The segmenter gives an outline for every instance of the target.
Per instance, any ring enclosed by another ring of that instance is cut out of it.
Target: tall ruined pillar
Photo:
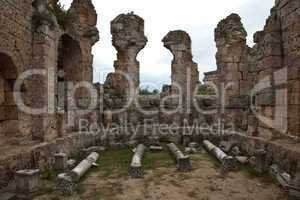
[[[127,14],[122,14],[116,17],[111,23],[112,42],[117,51],[117,59],[114,63],[115,72],[108,75],[104,85],[104,90],[105,96],[104,100],[105,104],[105,113],[107,120],[109,117],[108,124],[112,121],[118,123],[123,123],[128,121],[133,123],[137,123],[137,112],[133,105],[134,101],[137,96],[139,89],[140,79],[139,77],[140,65],[136,58],[138,54],[145,46],[147,42],[147,38],[144,34],[144,20],[133,13],[129,13]],[[111,116],[111,110],[120,111]]]
[[[241,18],[236,14],[232,14],[220,22],[215,30],[215,38],[217,49],[217,53],[216,55],[219,85],[220,104],[222,107],[221,115],[225,114],[223,108],[226,108],[226,115],[230,115],[224,117],[232,120],[233,119],[236,126],[243,129],[247,129],[247,109],[249,105],[249,95],[252,84],[251,68],[248,61],[249,52],[249,48],[246,44],[246,40],[247,34],[241,22]]]
[[[111,22],[111,26],[112,42],[117,51],[117,59],[114,64],[115,70],[116,81],[118,81],[118,86],[121,94],[126,96],[130,95],[132,91],[139,88],[140,79],[139,76],[139,63],[137,60],[137,56],[140,51],[144,48],[147,42],[147,38],[144,34],[144,20],[140,17],[132,13],[127,14],[122,14],[118,16]]]
[[[181,112],[184,114],[183,118],[189,119],[193,105],[193,96],[197,86],[199,82],[199,77],[198,66],[193,60],[191,44],[191,39],[189,35],[185,32],[180,30],[175,30],[177,31],[172,31],[167,34],[163,39],[164,46],[169,50],[170,50],[173,55],[172,68],[172,73],[171,77],[172,81],[172,93],[178,94],[181,89],[180,97],[182,100],[182,108]]]
[[[99,32],[96,26],[98,16],[95,8],[91,0],[73,0],[70,8],[68,11],[68,15],[66,25],[64,25],[64,34],[61,38],[60,55],[58,65],[64,72],[64,76],[59,78],[62,83],[72,82],[74,85],[86,82],[92,86],[93,78],[93,61],[92,48],[95,43],[99,41]],[[66,98],[67,112],[64,118],[65,128],[64,132],[73,131],[78,131],[80,127],[80,120],[84,119],[94,124],[96,108],[92,108],[91,105],[95,104],[94,97],[98,93],[93,89],[91,93],[87,88],[79,87],[73,95],[73,88],[69,88],[62,97],[62,99]]]
[[[97,24],[98,16],[92,0],[73,0],[70,9],[68,10],[70,21],[66,29],[66,33],[73,36],[79,43],[81,49],[82,59],[80,65],[80,69],[74,70],[76,73],[80,74],[79,81],[86,81],[92,83],[93,81],[93,60],[92,49],[94,45],[98,42],[100,38],[98,29],[96,28]]]
[[[37,72],[41,75],[35,75],[31,78],[29,82],[30,86],[29,92],[31,99],[31,107],[35,109],[43,109],[43,111],[32,115],[32,140],[44,141],[46,132],[50,131],[51,124],[50,120],[54,118],[53,113],[54,115],[54,98],[52,98],[54,93],[54,80],[51,80],[55,68],[56,62],[56,47],[55,38],[58,33],[57,30],[57,22],[54,15],[48,10],[47,3],[46,1],[42,3],[38,1],[34,1],[34,5],[35,11],[33,18],[35,29],[33,36],[33,52],[32,65],[33,69],[38,70],[44,70]]]

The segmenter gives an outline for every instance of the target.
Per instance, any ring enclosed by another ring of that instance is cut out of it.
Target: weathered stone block
[[[30,195],[28,194],[38,191],[40,186],[39,179],[39,170],[20,170],[22,171],[17,171],[15,177],[16,175],[16,192],[20,194]]]
[[[63,171],[67,169],[68,169],[68,158],[67,154],[63,153],[57,153],[59,154],[55,154],[54,157],[55,158],[54,169],[59,171]]]

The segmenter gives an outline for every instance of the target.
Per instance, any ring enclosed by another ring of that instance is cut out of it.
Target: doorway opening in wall
[[[12,137],[17,136],[19,131],[18,128],[18,111],[17,106],[14,99],[14,85],[18,75],[16,67],[13,62],[10,56],[7,55],[3,53],[0,53],[0,136],[5,136]]]
[[[65,112],[68,107],[68,86],[73,83],[74,84],[79,81],[83,80],[83,73],[84,73],[82,65],[82,55],[80,46],[78,42],[68,35],[65,34],[61,36],[59,43],[58,52],[57,76],[57,92],[56,96],[57,102],[57,110],[60,112]]]

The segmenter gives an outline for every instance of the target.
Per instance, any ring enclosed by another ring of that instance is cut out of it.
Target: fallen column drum
[[[129,170],[129,175],[134,178],[141,178],[143,176],[142,169],[142,159],[144,155],[146,148],[146,146],[142,144],[139,144],[135,151],[134,155],[133,156],[131,164]]]
[[[174,143],[169,143],[171,144],[167,144],[167,146],[169,153],[174,160],[176,164],[178,171],[185,172],[190,171],[192,170],[191,161],[190,163],[190,158],[189,156],[185,156],[181,151]]]
[[[225,153],[219,148],[209,141],[208,140],[204,140],[203,142],[203,146],[205,147],[207,151],[216,157],[222,164],[222,169],[225,171],[229,171],[233,170],[237,168],[237,163],[235,158],[231,156],[229,156]]]

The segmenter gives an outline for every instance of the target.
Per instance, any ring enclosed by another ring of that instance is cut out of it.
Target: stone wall
[[[81,150],[87,147],[95,146],[96,145],[100,145],[101,141],[100,135],[73,133],[67,137],[63,138],[58,138],[51,141],[51,142],[35,144],[25,147],[27,148],[21,147],[23,148],[21,153],[7,155],[5,158],[0,158],[0,190],[4,188],[11,182],[14,180],[15,172],[19,170],[28,169],[39,169],[42,171],[53,169],[54,163],[54,154],[61,152],[65,152],[69,158],[77,158]]]
[[[283,0],[279,1],[276,1],[276,5],[278,16],[281,22],[282,45],[283,53],[283,65],[287,70],[288,97],[286,102],[288,107],[287,112],[287,119],[288,123],[287,130],[288,133],[295,136],[299,136],[300,132],[300,53],[299,55],[300,47],[300,2],[296,0],[291,0],[289,1]]]
[[[256,46],[255,46],[257,53],[257,67],[256,65],[257,78],[256,83],[261,83],[266,82],[270,77],[271,87],[265,89],[258,93],[256,100],[257,105],[260,106],[260,112],[265,116],[272,118],[271,127],[261,122],[258,123],[258,131],[261,133],[267,133],[267,136],[277,134],[287,134],[293,136],[299,136],[299,123],[300,119],[299,100],[299,68],[298,63],[300,58],[299,51],[299,28],[299,12],[300,6],[299,1],[290,0],[292,1],[277,1],[275,7],[271,10],[271,14],[266,23],[264,30],[256,33]]]
[[[263,31],[257,32],[254,36],[255,45],[251,48],[246,45],[246,38],[247,34],[241,22],[240,17],[236,14],[232,14],[218,24],[215,33],[215,38],[218,51],[216,56],[218,69],[217,68],[220,96],[220,104],[225,106],[220,110],[222,118],[229,119],[233,119],[237,127],[248,131],[248,134],[268,138],[276,137],[284,135],[295,136],[299,136],[299,124],[300,120],[299,99],[299,68],[298,64],[300,59],[299,50],[299,12],[300,6],[299,1],[295,0],[283,1],[276,1],[276,6],[272,8],[270,17],[267,20]]]
[[[247,129],[247,115],[249,104],[249,95],[248,93],[252,85],[252,77],[249,62],[250,48],[246,44],[246,38],[247,34],[241,22],[241,18],[236,14],[232,14],[225,19],[221,21],[215,31],[215,39],[218,50],[216,56],[218,69],[219,89],[220,105],[224,106],[221,110],[222,114],[225,114],[224,119],[233,119],[237,127],[243,129]]]
[[[17,136],[21,141],[23,136],[28,136],[35,140],[50,140],[58,135],[63,131],[59,125],[62,124],[61,119],[65,118],[72,110],[68,104],[66,82],[71,81],[75,84],[81,81],[86,81],[92,84],[92,63],[93,57],[91,53],[91,48],[99,38],[97,28],[96,30],[97,15],[93,5],[90,0],[86,1],[74,0],[69,11],[63,11],[57,5],[57,0],[51,1],[44,0],[26,1],[15,1],[1,0],[0,7],[3,11],[0,15],[1,36],[0,49],[0,63],[4,66],[1,72],[0,87],[1,104],[0,108],[2,112],[0,119],[0,130],[1,135]],[[17,78],[22,73],[30,69],[43,70],[41,75],[34,75],[29,78],[23,83],[21,92],[25,105],[37,109],[45,108],[43,114],[33,115],[23,113],[20,109],[16,109],[12,94],[14,83]],[[76,95],[77,101],[87,99],[89,92],[79,89]],[[64,109],[60,110],[57,105],[62,103]]]
[[[32,49],[32,27],[31,23],[32,11],[31,0],[25,0],[21,2],[10,0],[1,0],[0,5],[1,12],[0,15],[0,60],[1,66],[0,89],[1,103],[0,107],[1,111],[0,128],[0,135],[4,134],[11,137],[18,136],[25,136],[30,134],[31,121],[30,116],[28,116],[16,109],[12,92],[14,83],[18,75],[30,67],[32,59],[31,55]],[[27,89],[27,85],[24,85],[24,89]]]

